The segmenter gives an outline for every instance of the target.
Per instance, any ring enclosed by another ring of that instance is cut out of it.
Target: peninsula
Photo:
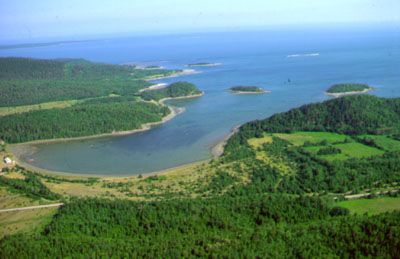
[[[345,95],[362,94],[374,89],[373,88],[369,86],[364,84],[351,83],[348,83],[344,84],[336,84],[330,87],[325,93],[326,94],[331,96],[338,97]]]
[[[161,99],[168,98],[185,98],[199,96],[203,93],[194,85],[186,82],[178,82],[162,89],[150,90],[162,86],[147,82],[146,78],[165,77],[182,74],[183,70],[142,70],[132,67],[90,62],[82,59],[68,59],[46,60],[23,58],[0,58],[0,65],[0,114],[5,115],[0,117],[0,138],[9,144],[37,141],[52,141],[60,139],[81,138],[109,135],[126,134],[144,130],[170,119],[181,111],[162,104]]]
[[[227,91],[237,94],[260,94],[269,93],[269,91],[266,91],[257,86],[234,86],[236,87],[232,87]]]

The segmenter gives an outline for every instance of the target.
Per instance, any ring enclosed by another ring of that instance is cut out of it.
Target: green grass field
[[[400,210],[400,198],[396,197],[397,198],[387,197],[379,197],[381,198],[369,199],[358,199],[342,201],[337,203],[337,205],[342,207],[347,208],[353,213],[359,214],[363,214],[367,212],[370,215],[378,214],[395,210]]]
[[[364,135],[360,136],[357,136],[361,138],[365,137],[371,139],[373,139],[377,145],[385,149],[386,150],[391,151],[400,150],[400,141],[395,140],[389,137],[380,135]]]
[[[264,134],[263,138],[254,138],[248,139],[248,144],[254,148],[255,149],[259,148],[260,147],[265,143],[272,143],[272,136],[265,134]]]
[[[276,133],[272,135],[274,136],[288,141],[292,144],[296,146],[300,146],[304,144],[304,142],[309,141],[312,143],[317,143],[322,141],[325,140],[330,144],[334,143],[335,142],[341,142],[345,140],[346,138],[350,140],[350,137],[346,135],[336,133],[324,132],[298,132],[289,134],[280,133]]]
[[[339,144],[333,146],[337,148],[338,148],[343,152],[341,153],[350,156],[348,157],[355,158],[359,158],[372,156],[377,155],[381,155],[385,152],[381,150],[373,147],[364,145],[360,143],[357,143],[353,142],[355,143],[351,143]]]
[[[28,112],[29,111],[38,110],[42,110],[56,108],[66,108],[76,104],[80,102],[83,102],[83,100],[68,100],[66,101],[59,101],[49,102],[38,104],[21,106],[9,107],[1,107],[0,110],[0,116],[4,116],[12,114]]]
[[[97,99],[97,98],[86,98],[84,99],[77,100],[75,99],[71,100],[59,101],[48,102],[44,103],[29,105],[19,106],[5,107],[1,107],[0,110],[0,116],[4,116],[12,114],[23,113],[36,110],[43,110],[57,108],[65,108],[78,104],[82,103],[88,100]],[[98,98],[115,97],[119,97],[119,95],[113,94],[108,95],[110,96],[98,97]]]
[[[337,159],[341,160],[345,159],[354,158],[359,158],[372,156],[377,155],[381,155],[385,152],[381,150],[376,148],[365,145],[360,143],[353,142],[351,143],[338,144],[332,145],[332,146],[341,150],[342,153],[338,154],[320,155],[318,156],[325,159],[326,159],[330,161]],[[322,148],[327,147],[325,146],[311,146],[309,147],[305,147],[304,150],[313,154],[316,155],[318,151]]]

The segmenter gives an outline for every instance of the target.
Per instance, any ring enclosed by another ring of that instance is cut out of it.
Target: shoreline
[[[174,172],[179,169],[183,169],[192,167],[200,165],[208,162],[212,160],[210,158],[203,160],[187,163],[160,170],[149,172],[130,174],[117,174],[113,175],[105,174],[101,174],[79,173],[67,172],[41,168],[35,166],[25,161],[21,161],[17,155],[15,155],[14,159],[18,165],[29,170],[33,171],[37,173],[49,175],[54,175],[62,177],[70,177],[75,179],[88,178],[116,179],[137,178],[140,174],[144,177],[152,176],[157,175],[167,175]],[[23,150],[13,150],[13,152],[18,153],[18,155],[24,156],[27,153],[25,149]]]
[[[25,157],[35,152],[35,147],[32,145],[62,142],[75,141],[106,137],[122,136],[150,130],[154,126],[160,125],[170,120],[185,111],[185,107],[177,107],[164,104],[165,101],[199,97],[205,95],[204,90],[200,94],[178,97],[170,97],[161,99],[157,103],[160,105],[165,106],[170,110],[170,114],[162,118],[161,121],[142,124],[140,128],[131,130],[106,133],[88,136],[40,140],[35,140],[27,142],[13,144],[9,144],[8,151],[13,157],[17,164],[30,170],[42,173],[66,176],[85,177],[113,177],[115,176],[96,174],[75,173],[51,170],[37,167],[25,161]],[[186,75],[201,73],[192,69],[186,69],[181,72],[176,73],[169,76],[166,76],[148,79],[146,81],[151,81],[165,78],[176,77]],[[166,83],[159,83],[139,91],[141,92],[148,90],[154,90],[166,86]],[[156,172],[142,173],[144,175],[151,175],[166,171],[170,171],[174,168],[179,168],[187,166],[193,163],[190,163]],[[133,177],[137,175],[117,175],[115,177]]]
[[[160,125],[170,120],[185,111],[185,107],[177,107],[164,104],[164,101],[190,98],[194,98],[202,96],[206,93],[202,91],[200,94],[178,97],[172,97],[164,98],[158,101],[158,105],[166,106],[170,110],[170,114],[162,118],[162,120],[158,122],[152,122],[144,124],[139,129],[101,134],[89,136],[43,140],[36,140],[28,142],[14,144],[10,144],[8,148],[8,152],[12,154],[13,158],[17,164],[28,169],[39,172],[50,174],[63,175],[67,176],[88,177],[112,177],[108,175],[95,174],[79,173],[75,173],[60,171],[51,170],[37,167],[29,163],[23,158],[35,152],[35,147],[32,145],[63,142],[76,141],[83,140],[106,137],[120,136],[132,134],[145,131],[150,130],[153,126]],[[141,173],[144,174],[149,175],[156,172],[150,172],[148,173]],[[114,177],[123,177],[123,175],[117,175]],[[133,175],[127,175],[124,177],[133,177]],[[167,170],[173,170],[171,169],[164,169]]]
[[[109,179],[136,178],[140,175],[145,177],[157,175],[167,175],[174,172],[179,169],[183,169],[192,167],[204,164],[209,162],[213,159],[220,157],[223,153],[225,145],[226,145],[228,140],[236,133],[237,133],[242,125],[238,125],[233,128],[229,134],[216,141],[210,145],[210,152],[212,157],[198,161],[191,162],[156,171],[142,173],[128,174],[117,174],[113,175],[105,174],[76,173],[71,172],[59,171],[48,169],[40,168],[33,165],[21,158],[33,153],[36,148],[30,144],[23,143],[11,145],[9,147],[9,152],[13,154],[13,158],[16,162],[16,164],[29,170],[39,173],[44,174],[61,176],[77,178],[88,178],[92,177],[96,178]]]
[[[224,150],[225,147],[229,139],[236,133],[237,133],[242,125],[238,125],[233,128],[229,134],[211,144],[210,148],[213,158],[217,158],[221,156],[223,154]]]
[[[362,90],[363,91],[356,91],[346,92],[334,93],[324,92],[324,94],[337,98],[343,96],[351,95],[362,94],[366,93],[375,89],[371,87],[370,88]]]

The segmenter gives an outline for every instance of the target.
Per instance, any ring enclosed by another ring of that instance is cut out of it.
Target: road
[[[65,204],[61,203],[55,203],[57,204],[42,205],[36,206],[24,207],[18,208],[4,209],[0,210],[0,213],[11,212],[19,211],[24,210],[36,209],[47,208],[63,206]]]

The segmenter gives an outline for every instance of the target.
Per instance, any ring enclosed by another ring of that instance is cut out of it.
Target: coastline
[[[184,112],[185,108],[181,107],[177,107],[171,106],[164,104],[165,101],[170,100],[193,98],[199,97],[204,95],[204,91],[199,94],[179,97],[172,97],[164,98],[158,101],[159,105],[166,106],[170,110],[170,114],[162,118],[162,120],[157,122],[153,122],[147,123],[142,125],[141,128],[127,131],[123,131],[87,136],[67,138],[54,139],[42,140],[36,140],[28,142],[13,144],[9,145],[8,150],[12,155],[17,164],[28,169],[35,171],[51,174],[72,176],[87,177],[111,177],[108,175],[95,175],[82,173],[78,173],[62,172],[39,168],[33,165],[26,162],[24,158],[25,157],[35,152],[35,148],[31,145],[61,142],[92,139],[104,137],[121,136],[145,131],[150,130],[153,126],[160,125],[170,120],[176,116]],[[150,172],[149,175],[154,172]]]
[[[73,173],[69,172],[46,169],[37,167],[29,163],[20,157],[25,157],[30,154],[34,152],[35,148],[30,144],[23,143],[11,145],[9,147],[9,152],[14,155],[14,159],[18,165],[32,171],[44,174],[71,177],[78,179],[81,178],[85,178],[96,177],[106,179],[137,178],[138,175],[147,176],[160,175],[164,175],[173,174],[176,170],[189,168],[197,166],[209,162],[213,159],[220,157],[223,154],[224,148],[227,142],[234,134],[238,132],[241,125],[238,125],[233,128],[229,134],[225,136],[211,144],[210,148],[211,152],[212,158],[208,158],[203,160],[187,163],[169,168],[161,170],[144,173],[140,173],[129,175],[121,174],[123,175],[108,175],[100,174],[78,173]]]
[[[366,93],[375,89],[371,87],[370,88],[362,90],[363,91],[355,91],[347,92],[335,93],[323,92],[327,95],[337,98],[343,96],[351,95],[362,94]]]
[[[206,93],[203,90],[200,94],[178,97],[170,97],[161,99],[157,103],[160,105],[165,106],[170,110],[170,114],[162,118],[161,121],[142,124],[140,128],[126,131],[121,131],[88,136],[65,138],[41,140],[37,140],[9,145],[8,151],[13,157],[17,164],[30,170],[48,174],[53,174],[57,175],[81,177],[113,177],[108,175],[79,173],[63,172],[41,168],[39,168],[25,161],[25,157],[35,152],[35,147],[32,145],[61,142],[85,140],[90,139],[106,137],[119,136],[127,135],[150,130],[153,126],[160,125],[170,120],[185,111],[185,107],[177,107],[164,104],[165,101],[179,99],[194,98],[202,96]],[[145,80],[149,81],[186,75],[201,73],[192,69],[186,69],[181,72],[176,73],[169,76],[157,77]],[[167,85],[166,83],[158,83],[147,88],[139,90],[140,93],[146,90],[153,90],[161,88]],[[158,173],[170,171],[176,168],[180,168],[194,164],[190,163],[157,172],[142,173],[145,175],[153,175]],[[117,175],[114,177],[133,177],[135,176]],[[204,162],[204,161],[195,162],[195,163]]]
[[[229,134],[218,140],[212,144],[211,145],[210,150],[211,148],[211,153],[213,157],[213,158],[217,158],[221,156],[223,154],[225,146],[230,138],[236,133],[238,132],[241,126],[242,125],[238,125],[233,128]]]

